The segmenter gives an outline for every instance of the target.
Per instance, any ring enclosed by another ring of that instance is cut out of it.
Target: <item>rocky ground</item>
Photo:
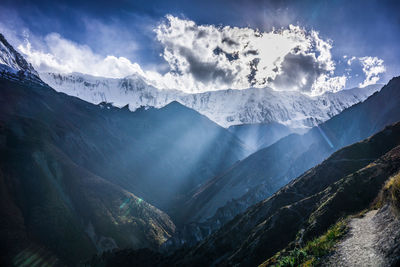
[[[384,266],[398,266],[399,262],[400,239],[400,221],[396,213],[390,205],[386,205],[382,209],[369,211],[361,218],[354,218],[349,223],[350,229],[345,238],[336,246],[335,251],[325,262],[323,266],[369,266],[373,267]]]

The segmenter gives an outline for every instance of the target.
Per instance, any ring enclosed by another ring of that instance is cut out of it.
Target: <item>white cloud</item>
[[[379,80],[380,79],[379,74],[384,73],[386,70],[384,64],[383,66],[384,61],[383,60],[376,57],[361,57],[359,59],[363,67],[363,69],[362,69],[366,76],[365,80],[361,83],[359,85],[360,87],[364,87],[372,84],[376,84]]]
[[[317,79],[312,86],[313,86],[312,91],[314,95],[318,95],[328,91],[329,92],[337,92],[341,90],[345,87],[347,79],[346,75],[331,77],[329,77],[325,74],[321,74]]]
[[[268,86],[276,90],[296,90],[311,95],[317,95],[328,91],[335,92],[344,88],[348,77],[335,75],[335,63],[331,56],[332,41],[322,39],[317,31],[308,31],[298,26],[289,25],[287,28],[265,32],[246,27],[242,28],[237,27],[208,25],[198,25],[193,21],[168,15],[165,20],[154,29],[157,39],[163,47],[162,56],[171,69],[164,74],[153,71],[143,70],[139,64],[135,63],[124,57],[117,57],[113,55],[102,56],[92,51],[90,47],[67,40],[56,33],[48,34],[39,45],[35,36],[28,36],[27,40],[18,46],[18,50],[22,52],[38,71],[59,72],[63,73],[78,72],[99,76],[118,78],[134,74],[138,74],[142,76],[151,84],[161,89],[176,89],[188,92],[201,92],[231,88],[236,89],[242,89],[252,87],[264,87]],[[376,82],[384,69],[383,63],[377,58],[364,57],[360,59],[367,77],[361,85],[365,86]],[[355,57],[346,56],[349,66]]]
[[[321,39],[316,31],[308,31],[298,26],[291,25],[285,29],[262,32],[255,29],[232,27],[228,26],[222,27],[211,25],[198,25],[194,22],[168,15],[165,22],[159,25],[155,31],[158,39],[164,47],[162,56],[169,64],[173,71],[171,76],[178,78],[177,82],[194,81],[194,87],[189,87],[194,91],[202,91],[226,88],[243,89],[251,86],[258,87],[270,86],[277,90],[298,90],[310,94],[315,94],[333,90],[337,91],[343,88],[346,80],[345,76],[334,77],[335,64],[332,59],[330,51],[332,47],[331,42]]]
[[[79,72],[99,76],[115,78],[122,77],[136,73],[144,75],[144,73],[138,64],[130,62],[127,58],[121,57],[116,57],[111,55],[104,57],[94,53],[89,46],[81,45],[63,38],[58,34],[54,33],[46,36],[44,41],[47,52],[33,49],[29,41],[25,41],[25,43],[18,46],[18,50],[24,54],[29,62],[31,62],[36,69],[40,71],[58,72],[62,73]]]
[[[350,66],[353,62],[353,61],[357,59],[354,55],[353,57],[352,57],[347,60],[347,64]]]

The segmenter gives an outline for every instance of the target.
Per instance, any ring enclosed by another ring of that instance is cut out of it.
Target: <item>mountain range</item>
[[[32,250],[48,248],[63,262],[74,263],[97,252],[119,247],[149,247],[156,248],[171,236],[175,229],[174,223],[160,208],[166,211],[177,209],[182,199],[206,180],[216,175],[249,153],[244,145],[230,132],[196,112],[174,101],[160,109],[152,108],[148,109],[142,108],[132,112],[126,107],[118,108],[106,103],[95,105],[65,94],[58,93],[40,80],[35,72],[29,72],[30,66],[15,50],[8,49],[9,57],[20,69],[2,73],[0,79],[0,95],[1,155],[0,174],[2,185],[2,219],[1,236],[3,251],[13,251],[7,255],[9,261],[18,256],[13,253],[25,249]]]
[[[400,94],[398,88],[400,88],[400,78],[394,78],[384,87],[365,101],[353,106],[322,124],[302,135],[292,134],[281,139],[269,147],[259,150],[233,166],[222,174],[210,180],[196,191],[185,206],[187,210],[179,212],[187,224],[170,241],[173,246],[184,243],[195,243],[207,236],[254,204],[272,195],[280,188],[310,168],[320,163],[332,153],[343,147],[366,138],[382,129],[387,125],[400,121]]]
[[[360,88],[355,88],[334,93],[329,92],[319,96],[311,97],[296,91],[275,91],[270,88],[253,88],[242,90],[224,90],[193,94],[188,94],[181,91],[164,89],[159,89],[151,85],[149,81],[137,74],[120,79],[98,77],[77,73],[68,74],[50,73],[40,73],[41,79],[53,88],[60,92],[75,96],[92,103],[108,102],[120,107],[129,104],[129,108],[134,111],[141,106],[162,107],[173,101],[177,101],[182,104],[201,113],[223,127],[245,124],[257,124],[278,123],[299,131],[309,128],[323,122],[347,108],[364,100],[383,86],[378,84]]]
[[[400,240],[400,218],[398,214],[400,207],[400,178],[398,174],[400,170],[400,124],[397,123],[386,128],[372,137],[344,148],[336,152],[320,164],[309,170],[268,198],[258,203],[236,217],[216,232],[194,246],[178,250],[171,254],[159,254],[146,250],[137,251],[125,250],[104,255],[100,258],[95,258],[89,263],[95,266],[130,266],[134,265],[145,266],[264,266],[317,266],[322,264],[331,251],[325,247],[331,245],[325,240],[337,238],[340,242],[339,235],[346,235],[346,230],[341,228],[355,216],[362,217],[368,210],[377,210],[375,219],[381,223],[380,228],[375,229],[382,235],[376,248],[381,250],[384,266],[397,266],[400,262],[400,245],[396,241]],[[388,230],[391,236],[385,235]]]
[[[227,90],[197,94],[185,94],[178,91],[156,89],[142,77],[135,75],[120,79],[110,79],[79,74],[38,73],[0,34],[0,264],[14,266],[42,265],[57,266],[73,266],[81,264],[93,266],[267,266],[316,265],[340,261],[345,242],[350,242],[357,218],[363,218],[375,233],[376,241],[373,250],[385,265],[394,266],[400,263],[400,218],[398,214],[400,207],[400,77],[393,78],[387,85],[356,88],[314,97],[295,92],[279,92],[268,89]],[[359,231],[366,243],[369,239],[363,231]],[[368,221],[373,216],[375,222]]]

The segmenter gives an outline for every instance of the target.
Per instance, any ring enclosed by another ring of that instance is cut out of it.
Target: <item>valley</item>
[[[99,35],[99,45],[91,47],[65,39],[54,31],[42,38],[31,38],[27,29],[22,35],[6,29],[0,23],[0,60],[0,266],[11,266],[282,266],[399,266],[400,259],[400,77],[393,76],[378,57],[331,55],[332,42],[314,30],[291,25],[286,29],[264,31],[251,27],[198,25],[193,21],[168,14],[151,30],[159,45],[151,44],[149,58],[157,54],[165,63],[140,65],[116,53],[100,51],[105,48]],[[130,49],[139,55],[140,51],[130,41]],[[104,59],[98,53],[108,53]]]

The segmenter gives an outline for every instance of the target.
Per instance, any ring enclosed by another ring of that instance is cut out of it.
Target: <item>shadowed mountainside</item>
[[[363,141],[344,148],[336,152],[322,163],[308,171],[277,192],[269,198],[251,207],[244,213],[237,216],[215,233],[193,247],[176,251],[173,255],[167,256],[161,254],[153,255],[148,250],[140,251],[122,251],[114,253],[105,254],[101,257],[95,258],[90,262],[96,266],[110,266],[117,262],[122,266],[128,266],[134,264],[142,265],[135,259],[140,258],[145,261],[151,259],[151,264],[159,266],[202,266],[206,265],[227,266],[254,266],[262,263],[279,251],[289,246],[293,243],[306,242],[321,235],[341,218],[348,215],[355,214],[369,207],[378,196],[385,182],[393,175],[400,171],[400,122],[386,128],[377,134]]]
[[[156,248],[174,232],[175,226],[167,215],[124,189],[91,172],[83,165],[79,165],[74,161],[83,154],[68,155],[62,148],[62,139],[72,132],[67,120],[59,120],[37,107],[53,108],[45,102],[43,93],[52,90],[39,84],[11,82],[0,78],[0,182],[2,186],[0,199],[1,227],[1,262],[15,262],[20,252],[28,253],[23,262],[28,262],[34,258],[43,263],[62,262],[72,264],[89,257],[94,253],[118,247],[149,247]],[[23,113],[17,104],[29,104],[30,113]],[[46,257],[51,254],[51,259]]]
[[[317,127],[312,129],[304,135],[292,134],[281,139],[269,147],[260,150],[234,165],[225,172],[209,181],[197,190],[188,203],[186,212],[184,216],[188,222],[206,221],[206,219],[211,217],[220,209],[229,220],[250,206],[267,197],[305,171],[321,162],[333,152],[345,146],[361,140],[377,132],[386,126],[400,120],[400,78],[393,78],[386,86],[363,102],[351,107]]]
[[[265,124],[249,124],[229,126],[228,130],[237,136],[244,143],[250,148],[256,151],[269,146],[277,141],[295,131],[284,125],[277,123],[269,123]]]
[[[12,73],[1,73],[0,82],[0,181],[2,185],[0,199],[2,261],[29,261],[35,258],[42,262],[62,262],[71,264],[85,259],[95,253],[114,248],[132,247],[136,248],[149,247],[155,249],[173,234],[175,225],[166,214],[158,209],[170,210],[188,192],[194,189],[206,179],[222,171],[247,153],[241,142],[229,132],[196,112],[174,102],[161,109],[140,109],[133,113],[126,108],[119,109],[107,104],[94,105],[55,91],[37,79],[28,79],[26,72]]]

